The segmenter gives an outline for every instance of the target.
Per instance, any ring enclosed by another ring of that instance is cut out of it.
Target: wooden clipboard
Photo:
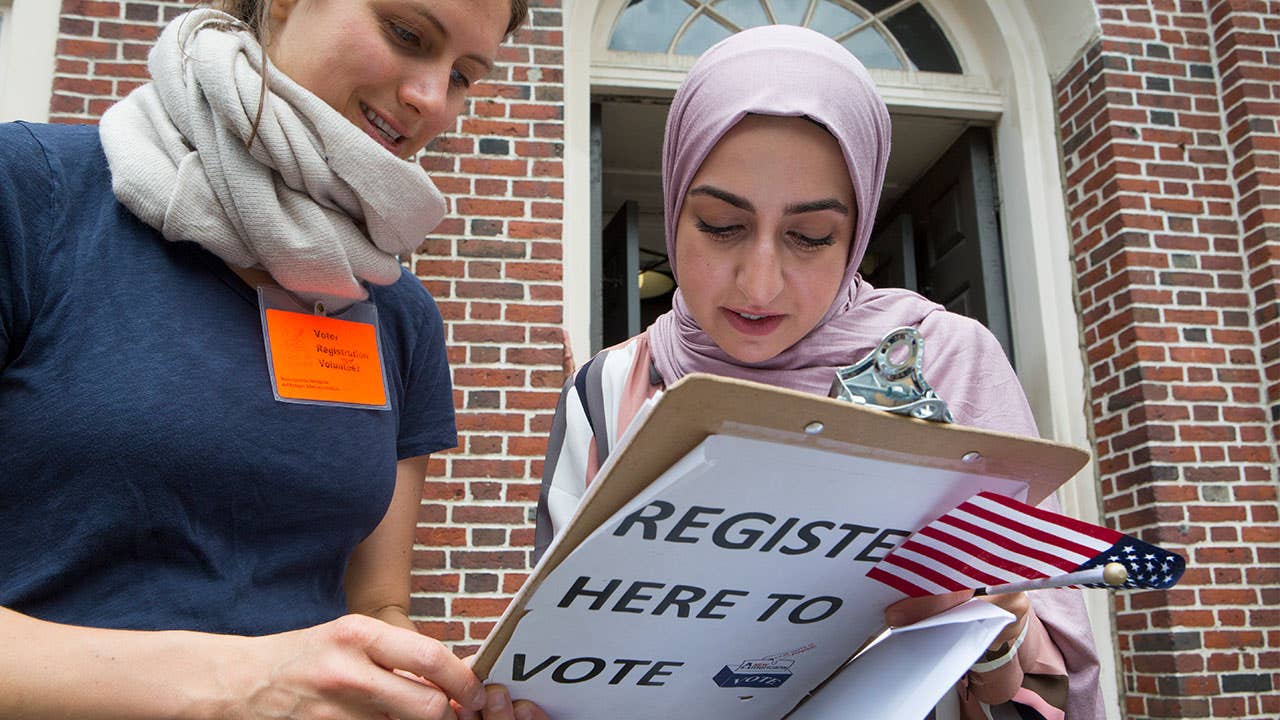
[[[524,605],[543,579],[584,539],[709,435],[724,434],[918,466],[985,474],[1025,482],[1029,488],[1027,502],[1038,504],[1089,462],[1088,452],[1069,445],[956,425],[925,421],[792,390],[718,376],[691,373],[668,388],[651,412],[641,420],[629,442],[613,450],[616,455],[590,486],[576,514],[533,571],[477,654],[472,667],[478,676],[486,679],[524,614]]]

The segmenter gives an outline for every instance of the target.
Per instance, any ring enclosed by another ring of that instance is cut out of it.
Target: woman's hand
[[[1005,626],[989,646],[989,650],[995,650],[1008,643],[1013,643],[1021,632],[1031,608],[1030,600],[1028,594],[1024,592],[1017,592],[983,596],[981,599],[1005,610],[1014,615],[1014,621]]]
[[[971,674],[966,686],[972,697],[985,704],[994,705],[1009,701],[1018,690],[1024,678],[1022,666],[1011,657],[1009,662],[1001,662],[986,672]],[[970,599],[973,595],[972,591],[961,591],[947,594],[905,599],[892,604],[885,611],[886,623],[894,627],[913,623],[935,615]],[[988,653],[1004,655],[1008,653],[1028,622],[1032,611],[1029,596],[1025,593],[1006,593],[981,597],[981,599],[1014,614],[1014,619],[1003,628],[988,647]]]
[[[898,627],[912,624],[943,612],[964,602],[973,597],[973,591],[965,590],[946,594],[932,595],[903,599],[888,606],[885,611],[885,623],[891,627]]]
[[[521,700],[513,703],[505,686],[494,684],[485,687],[486,699],[483,709],[479,713],[463,711],[458,712],[458,720],[549,720],[548,716],[535,704],[527,700]]]
[[[232,664],[224,674],[223,688],[235,698],[220,715],[248,720],[260,718],[396,718],[400,720],[449,720],[488,707],[485,689],[469,667],[438,641],[366,616],[350,615],[312,628],[257,638],[231,638],[240,645],[240,658],[228,658]],[[508,715],[484,715],[500,720],[510,717],[510,700],[506,700]],[[394,671],[420,676],[424,684]]]

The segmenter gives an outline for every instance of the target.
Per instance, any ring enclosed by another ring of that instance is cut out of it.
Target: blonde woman
[[[488,720],[544,717],[531,703],[512,704],[502,687],[488,688],[440,642],[418,635],[408,617],[410,557],[420,488],[430,453],[456,445],[456,433],[441,317],[432,299],[400,262],[443,217],[444,200],[412,156],[456,119],[471,87],[490,71],[501,43],[526,15],[525,0],[243,0],[189,12],[168,24],[148,60],[152,81],[106,112],[100,127],[0,125],[0,594],[0,716],[31,718],[450,718],[482,712]],[[283,357],[291,346],[335,373],[353,372],[373,383],[373,396],[343,380],[282,391]],[[300,322],[292,341],[267,318]],[[331,330],[333,321],[359,326],[352,339]]]

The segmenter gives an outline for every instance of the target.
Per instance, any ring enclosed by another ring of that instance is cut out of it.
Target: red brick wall
[[[446,320],[459,426],[460,449],[433,457],[425,487],[415,554],[411,613],[425,632],[451,643],[459,653],[469,653],[483,639],[526,574],[546,434],[565,373],[562,326],[563,110],[563,24],[558,0],[534,0],[528,23],[500,50],[500,64],[489,81],[475,86],[472,100],[454,130],[437,139],[420,160],[450,201],[452,213],[425,241],[412,263],[439,304]],[[51,112],[54,122],[95,122],[108,106],[148,78],[145,57],[164,22],[189,9],[194,2],[140,2],[109,0],[63,0]]]
[[[94,122],[116,100],[147,80],[146,56],[165,21],[188,9],[188,4],[179,2],[131,2],[87,0],[64,0],[56,51],[57,56],[50,112],[52,122]]]
[[[432,143],[423,164],[454,202],[453,213],[425,244],[414,266],[442,307],[449,332],[459,430],[460,449],[433,459],[428,485],[416,552],[413,609],[424,630],[467,655],[480,644],[526,576],[547,433],[565,374],[562,326],[563,114],[563,22],[557,2],[534,3],[530,21],[504,49],[492,81],[476,87],[470,115],[462,117],[459,130]]]
[[[1275,718],[1280,706],[1280,535],[1277,531],[1277,280],[1277,30],[1280,2],[1098,1],[1103,34],[1057,85],[1069,210],[1090,393],[1090,408],[1106,523],[1185,554],[1190,566],[1182,583],[1168,592],[1119,593],[1114,597],[1126,717],[1135,718]]]

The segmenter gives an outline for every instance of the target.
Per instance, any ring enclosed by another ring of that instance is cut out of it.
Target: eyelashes
[[[790,233],[789,235],[794,238],[802,244],[806,246],[815,248],[829,246],[834,243],[834,234],[829,234],[820,238],[813,238],[797,233]]]
[[[727,240],[746,229],[741,225],[715,226],[697,217],[695,225],[698,230],[717,239]],[[792,231],[787,233],[787,237],[794,243],[804,249],[815,249],[832,245],[834,241],[834,234],[829,234],[823,237],[811,237]]]
[[[408,47],[419,47],[422,43],[422,39],[415,33],[394,21],[388,20],[385,24],[389,33],[393,36],[395,40]]]
[[[743,228],[739,225],[723,226],[713,226],[699,218],[696,222],[696,226],[698,230],[706,234],[721,238],[727,238]]]

